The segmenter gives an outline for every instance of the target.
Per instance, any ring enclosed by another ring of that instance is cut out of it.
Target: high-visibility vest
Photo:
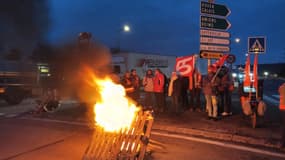
[[[284,110],[285,112],[285,83],[284,83],[279,87],[280,101],[279,108],[280,110]]]

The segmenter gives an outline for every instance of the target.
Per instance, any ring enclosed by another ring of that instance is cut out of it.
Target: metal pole
[[[257,76],[253,78],[256,78],[253,80],[257,81],[256,92],[256,100],[258,100],[258,89],[259,91],[258,86],[258,63],[257,61],[256,68],[256,75],[254,76]],[[254,62],[255,64],[255,58],[257,58],[258,56],[258,52],[256,52],[255,55],[256,57],[254,58]],[[256,82],[255,81],[255,83],[256,83]]]
[[[211,61],[212,60],[208,59],[208,68],[211,64]],[[214,0],[208,0],[209,3],[214,3]]]

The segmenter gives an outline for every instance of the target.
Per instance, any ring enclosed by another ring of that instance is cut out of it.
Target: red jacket
[[[156,76],[155,74],[154,81],[154,87],[153,85],[154,89],[154,93],[155,92],[163,93],[164,91],[164,86],[165,82],[164,75],[160,73],[159,72]]]

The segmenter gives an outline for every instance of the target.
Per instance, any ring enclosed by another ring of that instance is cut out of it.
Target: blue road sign
[[[264,37],[249,37],[248,40],[248,52],[251,53],[264,53],[266,50],[266,38]]]

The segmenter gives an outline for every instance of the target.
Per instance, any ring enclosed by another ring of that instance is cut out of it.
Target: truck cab
[[[32,96],[33,92],[34,89],[37,88],[38,84],[38,78],[37,69],[36,65],[30,64],[26,64],[14,62],[0,62],[0,98],[6,101],[9,105],[13,105],[21,103],[22,100],[28,97]]]

